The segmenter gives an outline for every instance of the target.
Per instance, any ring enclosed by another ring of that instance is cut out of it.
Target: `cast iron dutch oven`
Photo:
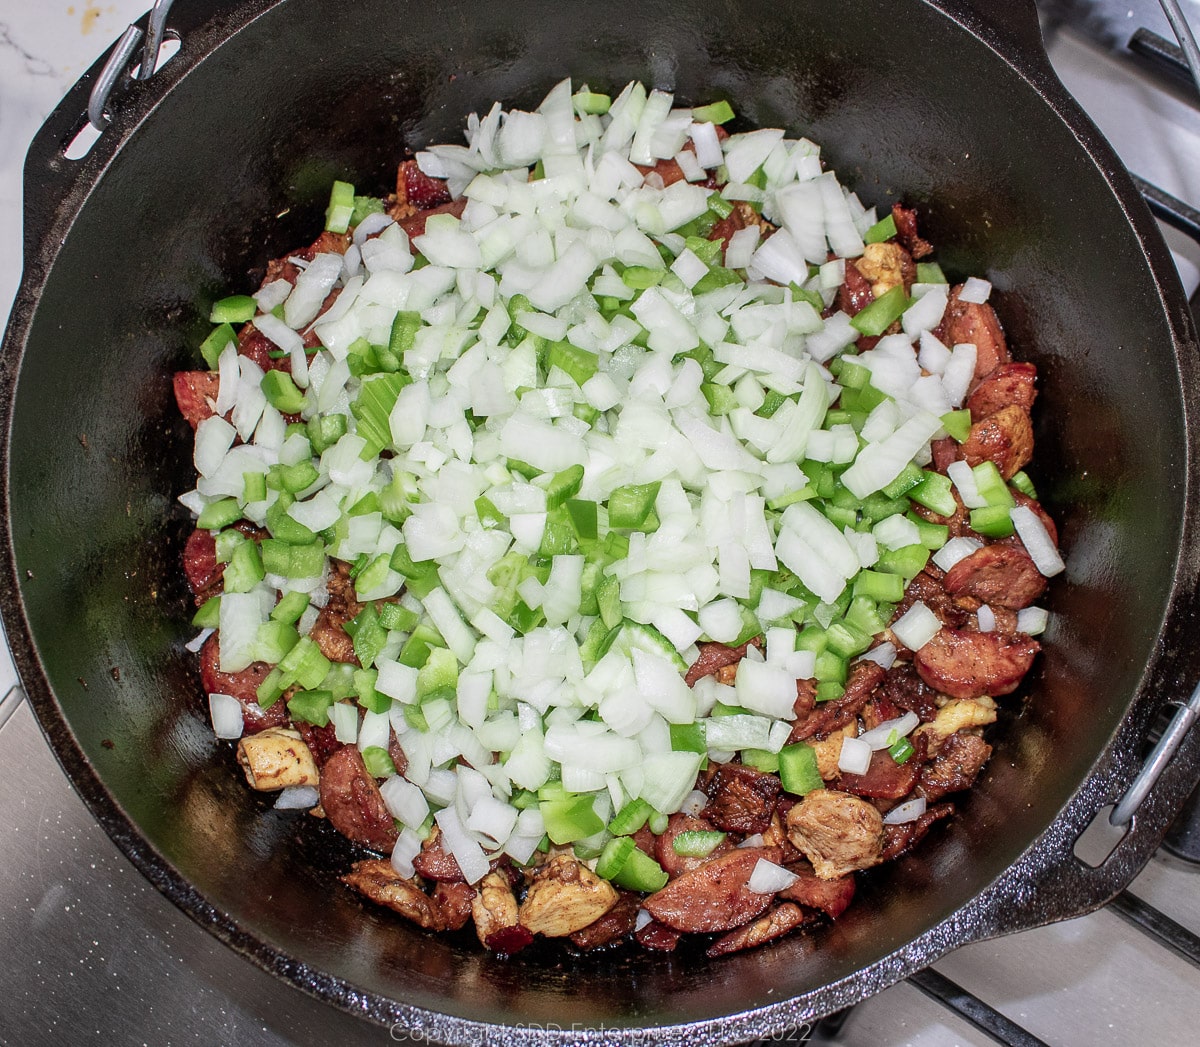
[[[1141,867],[1198,775],[1200,739],[1188,739],[1115,853],[1097,869],[1072,855],[1078,832],[1135,777],[1147,729],[1167,701],[1188,695],[1200,669],[1189,633],[1197,614],[1197,340],[1168,255],[1125,170],[1050,74],[1029,2],[975,8],[962,0],[738,0],[613,0],[601,6],[542,0],[503,3],[299,0],[180,0],[171,17],[183,50],[163,71],[121,97],[111,126],[84,161],[65,161],[61,150],[80,125],[94,68],[46,123],[26,163],[26,267],[3,352],[3,617],[29,697],[62,765],[109,834],[161,891],[238,952],[336,1006],[449,1043],[728,1043],[770,1034],[862,999],[963,943],[1080,913],[1104,903]],[[855,906],[829,929],[722,960],[642,953],[566,960],[556,951],[500,961],[463,940],[431,937],[388,913],[365,907],[335,880],[352,858],[341,842],[301,816],[279,817],[244,786],[227,744],[213,741],[198,680],[178,559],[190,522],[173,499],[191,486],[189,432],[172,405],[170,373],[193,364],[211,300],[257,282],[266,260],[314,238],[333,177],[385,192],[403,150],[460,137],[464,114],[495,101],[530,106],[564,75],[610,90],[638,77],[695,104],[727,96],[750,124],[786,127],[821,142],[833,168],[869,202],[915,204],[949,274],[987,273],[1013,346],[1039,367],[1037,486],[1062,526],[1069,571],[1051,590],[1053,619],[1025,701],[1008,701],[990,768],[953,823],[900,862],[866,876]]]

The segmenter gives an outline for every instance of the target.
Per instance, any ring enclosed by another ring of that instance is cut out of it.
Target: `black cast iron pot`
[[[552,0],[468,3],[180,0],[171,18],[183,50],[160,74],[114,101],[114,122],[84,161],[65,161],[61,149],[79,127],[94,68],[51,117],[31,149],[26,171],[26,267],[2,358],[3,616],[25,686],[58,758],[105,829],[159,889],[238,952],[334,1005],[450,1043],[727,1043],[769,1034],[864,998],[963,943],[1081,913],[1110,899],[1148,858],[1200,769],[1200,738],[1188,740],[1109,861],[1092,869],[1071,852],[1080,830],[1134,778],[1147,728],[1165,701],[1188,694],[1200,668],[1188,631],[1197,613],[1197,343],[1168,255],[1126,172],[1049,72],[1030,3],[981,12],[961,0],[812,2],[615,0],[601,8]],[[1025,703],[1008,701],[990,768],[953,823],[901,862],[866,875],[857,904],[831,928],[721,961],[637,953],[568,960],[557,950],[498,961],[465,939],[432,937],[359,901],[335,881],[352,857],[342,842],[301,816],[277,816],[241,782],[229,746],[212,738],[193,655],[178,554],[190,523],[173,498],[191,486],[189,432],[172,405],[170,373],[192,365],[212,299],[256,284],[266,260],[314,237],[333,177],[385,192],[403,150],[459,137],[464,115],[494,101],[532,105],[563,75],[609,90],[637,77],[697,103],[728,96],[748,122],[809,134],[866,202],[915,204],[950,276],[986,273],[1014,347],[1039,367],[1037,486],[1062,526],[1069,573],[1052,588],[1053,621]]]

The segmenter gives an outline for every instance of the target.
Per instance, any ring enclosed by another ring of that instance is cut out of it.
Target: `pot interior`
[[[292,0],[274,6],[191,69],[144,120],[106,169],[56,253],[30,321],[13,402],[8,503],[19,598],[8,623],[43,723],[102,820],[176,898],[203,918],[207,904],[236,924],[235,944],[345,1004],[348,996],[318,972],[399,1003],[486,1022],[636,1026],[700,1022],[803,996],[827,1011],[841,999],[820,989],[872,966],[959,909],[998,877],[1047,826],[1090,770],[1137,692],[1167,607],[1181,530],[1185,439],[1179,374],[1161,298],[1140,244],[1098,166],[1030,83],[939,10],[916,2],[791,3],[613,0],[599,17],[550,0],[483,5],[451,0],[433,7],[367,0],[348,6]],[[302,815],[278,815],[245,787],[228,744],[213,741],[194,657],[183,650],[191,612],[178,561],[191,522],[173,499],[191,486],[190,432],[173,407],[171,372],[195,366],[211,300],[256,288],[266,261],[315,237],[333,177],[383,194],[405,149],[460,139],[464,116],[497,100],[530,107],[564,75],[609,91],[636,77],[696,104],[727,96],[747,125],[784,127],[820,142],[827,160],[869,205],[914,204],[949,276],[986,275],[1016,354],[1039,365],[1035,483],[1061,527],[1070,573],[1050,591],[1053,622],[1027,695],[1007,700],[991,767],[952,825],[904,860],[866,878],[857,905],[831,929],[714,963],[694,955],[616,954],[570,960],[554,948],[507,962],[481,954],[472,937],[432,937],[359,901],[335,881],[352,857],[335,834]],[[888,983],[886,963],[845,997]]]

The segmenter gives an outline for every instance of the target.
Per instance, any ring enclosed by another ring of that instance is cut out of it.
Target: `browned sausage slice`
[[[265,662],[255,662],[246,668],[235,673],[220,672],[219,636],[215,633],[205,642],[200,655],[202,685],[208,694],[217,693],[227,694],[237,699],[242,707],[244,732],[250,734],[288,723],[289,718],[285,702],[279,699],[268,709],[263,709],[257,701],[257,689],[271,669]]]
[[[970,395],[966,404],[973,420],[978,421],[1006,406],[1015,405],[1029,412],[1037,395],[1035,365],[1025,362],[1013,362],[1000,365],[985,377]]]
[[[202,371],[179,371],[173,375],[173,386],[176,402],[180,412],[194,430],[203,421],[215,414],[212,404],[219,392],[219,376],[216,372]]]
[[[442,844],[440,828],[434,825],[429,836],[422,845],[421,850],[413,860],[413,867],[418,874],[426,879],[442,882],[466,882],[455,857],[445,850]]]
[[[330,823],[350,840],[385,853],[390,853],[398,836],[393,820],[384,803],[377,784],[369,774],[356,746],[348,745],[340,749],[327,760],[321,772],[320,787],[321,805]]]
[[[701,857],[691,857],[678,854],[674,848],[675,839],[680,833],[690,831],[714,831],[714,824],[704,819],[679,813],[670,816],[666,830],[655,838],[655,858],[671,879],[690,871],[712,858],[731,850],[733,845],[726,839],[709,854]]]
[[[985,695],[996,696],[1012,693],[1030,667],[1041,646],[1028,636],[996,633],[968,632],[945,627],[927,644],[914,654],[914,661],[923,680],[936,690],[952,697],[966,699]]]
[[[924,737],[920,736],[914,740],[914,745],[921,745],[921,752],[914,752],[904,764],[897,764],[886,748],[873,752],[867,771],[861,775],[843,773],[830,787],[859,796],[880,799],[897,800],[905,796],[915,788],[920,776],[921,755],[924,747]]]
[[[988,605],[1016,610],[1029,606],[1046,590],[1047,581],[1023,547],[1006,544],[992,544],[979,549],[954,565],[943,578],[943,589],[953,595],[968,595]]]
[[[788,870],[797,875],[798,879],[780,893],[779,897],[822,911],[832,919],[836,919],[848,908],[855,894],[856,882],[853,873],[831,879],[819,878],[808,861],[801,860],[787,866]]]
[[[342,561],[335,560],[328,579],[329,600],[320,612],[309,634],[324,656],[332,661],[356,665],[360,664],[355,654],[353,641],[343,627],[361,612],[363,605],[356,600],[353,580],[349,577],[350,567]]]
[[[954,806],[949,802],[929,808],[914,821],[897,825],[888,825],[884,827],[884,842],[880,858],[881,862],[889,861],[905,853],[924,837],[933,824],[953,814]]]
[[[222,580],[225,565],[217,563],[215,538],[208,530],[195,529],[186,541],[183,556],[183,565],[186,578],[191,592],[198,597],[197,603],[201,603],[211,595],[215,595],[216,591],[208,592]]]
[[[570,939],[575,946],[585,951],[606,946],[626,938],[634,932],[638,912],[640,905],[640,897],[636,892],[622,891],[617,903],[611,910],[589,925],[569,935]]]
[[[1011,361],[1004,334],[994,309],[987,303],[970,303],[961,301],[960,295],[964,285],[960,284],[952,288],[949,301],[942,321],[933,333],[945,344],[951,346],[962,343],[970,343],[976,346],[975,379],[983,379],[1000,365]]]
[[[731,930],[757,917],[769,907],[774,895],[757,893],[749,890],[748,881],[759,858],[778,863],[781,854],[777,848],[741,848],[711,860],[668,883],[666,887],[646,898],[644,906],[656,920],[678,931],[694,933],[708,933]]]
[[[1015,405],[1009,405],[973,424],[967,440],[961,445],[960,452],[964,460],[973,467],[985,461],[992,461],[1006,480],[1010,478],[1030,462],[1035,444],[1029,411]]]
[[[706,955],[711,958],[757,947],[787,934],[808,922],[812,922],[814,918],[792,903],[784,902],[766,915],[719,938],[706,951]]]

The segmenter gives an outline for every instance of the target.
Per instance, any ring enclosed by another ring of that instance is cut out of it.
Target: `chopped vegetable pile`
[[[714,934],[713,955],[756,945],[848,905],[855,872],[902,853],[951,807],[935,801],[972,783],[991,750],[978,734],[1030,667],[1048,615],[1033,604],[1064,561],[1024,468],[1032,454],[1033,365],[1011,361],[983,279],[951,287],[916,230],[916,213],[897,204],[881,219],[825,169],[817,145],[770,129],[727,134],[728,103],[679,109],[671,94],[630,83],[615,99],[561,82],[534,113],[500,109],[467,120],[467,146],[437,145],[400,164],[396,194],[377,200],[335,182],[322,235],[309,249],[272,263],[258,292],[217,301],[202,352],[209,369],[176,374],[176,398],[195,431],[196,488],[180,499],[198,518],[185,552],[205,688],[217,737],[239,739],[238,757],[254,789],[279,792],[278,807],[316,808],[353,841],[391,857],[358,862],[347,883],[432,930],[474,925],[488,948],[511,954],[540,934],[589,948],[634,936],[649,948],[671,948],[680,933]],[[731,900],[717,913],[707,901],[719,884]]]

